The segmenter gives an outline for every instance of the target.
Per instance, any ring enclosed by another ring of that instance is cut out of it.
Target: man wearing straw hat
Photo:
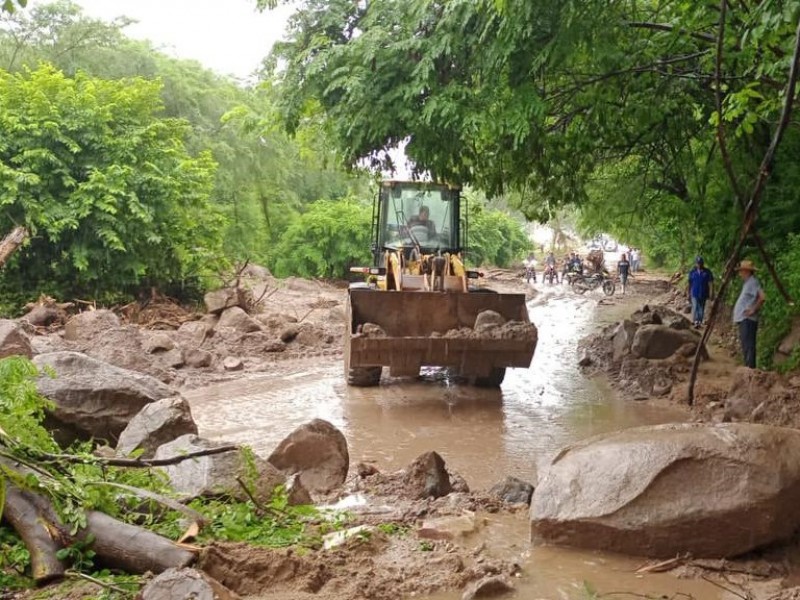
[[[743,286],[734,308],[733,319],[738,326],[743,355],[744,365],[750,368],[756,368],[756,340],[758,324],[758,314],[766,298],[758,280],[755,275],[756,269],[752,262],[748,260],[742,260],[738,267],[739,274],[743,281]]]

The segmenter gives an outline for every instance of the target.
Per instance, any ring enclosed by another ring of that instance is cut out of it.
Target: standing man
[[[619,277],[622,285],[622,293],[625,294],[627,287],[627,283],[630,272],[631,265],[627,258],[627,255],[623,253],[620,260],[617,265]]]
[[[758,280],[755,276],[756,268],[750,260],[742,260],[738,267],[739,275],[743,281],[743,286],[734,308],[733,319],[738,326],[743,355],[744,365],[750,368],[756,368],[756,343],[758,323],[758,314],[766,299],[765,295]]]
[[[638,273],[640,269],[640,260],[641,254],[639,249],[636,247],[631,249],[630,255],[631,269],[633,273]]]
[[[713,275],[711,271],[704,266],[704,260],[701,256],[697,256],[695,262],[695,268],[691,270],[688,277],[689,281],[689,300],[692,307],[693,323],[695,328],[701,328],[704,318],[705,305],[708,299],[713,298]]]

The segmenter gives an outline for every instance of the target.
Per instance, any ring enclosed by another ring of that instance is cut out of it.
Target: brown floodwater
[[[509,474],[534,482],[538,471],[561,447],[592,435],[634,426],[685,420],[687,413],[671,405],[620,400],[603,380],[586,378],[578,368],[578,341],[601,325],[617,320],[635,305],[635,299],[599,306],[599,295],[577,296],[547,287],[528,305],[530,317],[539,329],[539,343],[530,369],[510,369],[500,390],[484,390],[453,382],[438,371],[425,372],[420,381],[388,380],[376,388],[349,388],[344,384],[341,364],[324,358],[318,362],[288,363],[284,372],[249,377],[185,391],[203,437],[247,444],[265,457],[291,430],[313,418],[324,418],[340,428],[348,439],[352,461],[374,462],[380,470],[400,469],[424,451],[437,450],[452,470],[462,475],[473,489],[485,488]],[[615,591],[662,596],[681,592],[699,600],[722,598],[719,589],[703,581],[680,580],[670,575],[635,575],[641,560],[561,549],[529,547],[527,521],[515,518],[511,524],[490,528],[488,547],[517,556],[524,563],[526,575],[520,582],[518,598],[589,598],[586,586],[604,593]],[[435,598],[445,600],[459,596],[446,594]]]

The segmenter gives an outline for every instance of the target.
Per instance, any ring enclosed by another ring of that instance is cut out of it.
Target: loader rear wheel
[[[382,372],[382,367],[352,367],[348,369],[347,376],[347,384],[351,386],[360,387],[371,387],[379,385]]]
[[[490,388],[499,387],[503,381],[506,373],[506,369],[502,367],[498,368],[493,368],[488,376],[484,377],[477,377],[475,380],[475,386],[486,388]]]

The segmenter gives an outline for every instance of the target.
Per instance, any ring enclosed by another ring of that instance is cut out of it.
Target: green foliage
[[[33,237],[2,276],[6,288],[49,293],[57,296],[90,294],[94,297],[136,289],[144,285],[168,286],[200,277],[219,262],[221,218],[208,202],[215,166],[209,154],[191,157],[182,143],[188,127],[184,122],[154,116],[161,106],[158,84],[137,79],[113,81],[99,80],[80,73],[71,79],[49,66],[18,74],[0,72],[0,201],[0,229],[7,230],[20,222],[29,227]]]
[[[346,276],[350,266],[371,264],[370,246],[371,242],[371,206],[353,199],[347,199],[340,201],[321,200],[312,204],[307,211],[292,221],[280,239],[274,251],[274,270],[276,275],[283,276],[291,274],[307,277],[341,278]]]
[[[479,197],[473,197],[468,200],[468,246],[467,258],[470,262],[478,266],[486,264],[502,267],[509,267],[517,260],[521,258],[532,248],[532,244],[527,236],[521,222],[504,212],[486,207]]]
[[[4,590],[16,590],[31,587],[34,583],[24,575],[30,568],[30,554],[21,541],[11,529],[5,526],[0,526],[0,588]]]

